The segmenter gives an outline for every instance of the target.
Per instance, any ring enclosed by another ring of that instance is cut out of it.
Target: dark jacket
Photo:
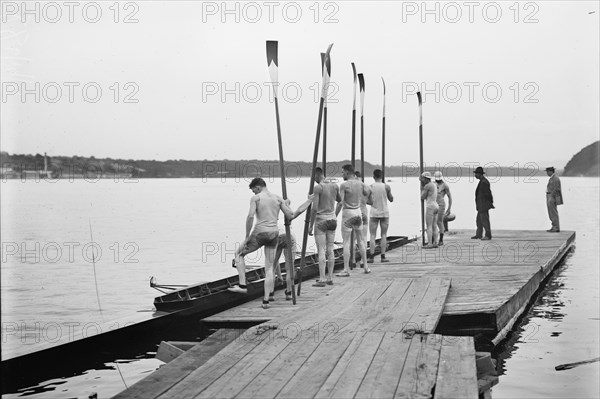
[[[482,176],[475,191],[476,211],[486,211],[494,208],[493,202],[493,198],[489,182],[485,176]]]
[[[561,187],[561,183],[559,177],[554,173],[550,178],[547,185],[546,193],[554,198],[556,205],[563,205],[563,200]]]

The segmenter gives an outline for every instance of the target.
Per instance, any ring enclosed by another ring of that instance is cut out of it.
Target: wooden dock
[[[502,339],[545,279],[574,243],[575,232],[550,233],[535,231],[496,231],[492,241],[470,240],[471,231],[458,231],[452,235],[446,235],[446,245],[436,250],[423,250],[414,243],[387,253],[390,263],[380,264],[378,258],[371,266],[373,273],[366,275],[359,269],[354,270],[349,278],[335,278],[335,285],[319,288],[306,281],[297,305],[292,305],[278,293],[271,309],[263,310],[259,299],[207,318],[203,321],[211,326],[238,326],[260,323],[222,345],[222,350],[200,359],[203,343],[185,353],[117,396],[121,398],[215,397],[475,397],[479,395],[473,336],[483,333],[494,343]]]

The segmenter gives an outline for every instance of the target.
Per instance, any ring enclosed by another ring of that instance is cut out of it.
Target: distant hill
[[[596,141],[596,142],[585,147],[575,155],[572,158],[566,165],[562,176],[585,176],[596,177],[600,176],[600,141]]]

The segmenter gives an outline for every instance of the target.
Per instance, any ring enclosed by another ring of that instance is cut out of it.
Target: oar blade
[[[267,63],[275,97],[277,97],[278,73],[278,41],[266,41],[266,47]]]

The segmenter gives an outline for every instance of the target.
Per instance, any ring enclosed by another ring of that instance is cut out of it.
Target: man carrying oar
[[[249,187],[255,195],[251,198],[249,211],[246,221],[246,238],[236,253],[234,263],[239,273],[239,284],[227,289],[230,291],[243,294],[247,293],[244,257],[264,246],[265,258],[265,274],[263,308],[269,308],[269,295],[274,289],[274,281],[273,264],[278,243],[279,231],[277,223],[280,209],[284,214],[291,221],[304,212],[312,202],[312,195],[296,211],[292,211],[281,196],[272,193],[267,189],[265,181],[259,177],[252,180]],[[256,225],[253,224],[256,217]]]
[[[354,176],[354,167],[350,164],[343,165],[343,177],[345,181],[340,188],[341,201],[336,208],[336,216],[343,208],[342,215],[342,228],[344,247],[344,271],[338,274],[339,277],[349,277],[350,249],[352,244],[351,239],[351,233],[354,232],[360,250],[361,258],[366,260],[366,249],[363,237],[362,215],[360,207],[362,196],[368,196],[370,192],[370,188]],[[372,272],[366,263],[364,273]]]
[[[313,286],[322,287],[333,284],[334,255],[333,248],[335,237],[335,233],[337,226],[337,220],[335,210],[335,205],[336,201],[340,204],[341,198],[339,188],[337,184],[324,178],[323,170],[320,168],[316,168],[315,173],[315,180],[318,184],[314,189],[314,196],[309,229],[309,234],[313,235],[313,227],[318,254],[320,278]],[[327,278],[325,271],[326,260],[327,262]]]

